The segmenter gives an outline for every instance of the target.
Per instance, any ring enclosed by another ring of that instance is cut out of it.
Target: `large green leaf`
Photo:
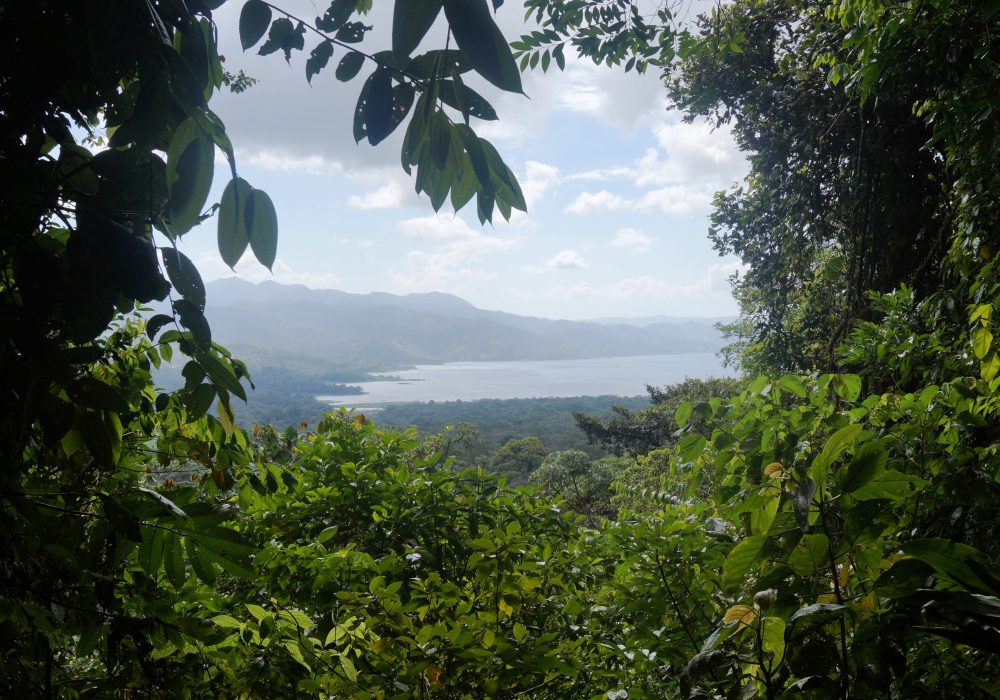
[[[80,406],[101,410],[112,411],[118,413],[125,413],[129,411],[129,404],[121,394],[119,389],[92,377],[80,377],[67,386],[66,390],[72,400]]]
[[[189,419],[195,420],[206,414],[211,407],[216,397],[216,391],[213,385],[209,384],[198,384],[185,399],[185,404],[188,414]]]
[[[902,473],[896,470],[885,470],[874,477],[863,486],[853,491],[851,495],[858,500],[884,499],[899,500],[914,495],[929,483],[925,480],[915,475]]]
[[[252,188],[244,179],[236,177],[228,183],[222,195],[218,217],[218,248],[223,261],[233,269],[250,243],[250,231],[246,214]]]
[[[214,140],[202,130],[195,118],[189,117],[178,126],[171,139],[168,149],[167,172],[168,206],[167,211],[170,222],[170,231],[175,236],[184,234],[197,223],[206,202],[211,186],[214,173]]]
[[[203,311],[206,303],[206,293],[204,284],[196,267],[188,257],[174,248],[166,247],[161,249],[161,254],[170,280],[176,290],[186,299]]]
[[[392,29],[392,49],[397,59],[402,60],[409,56],[417,47],[440,13],[443,4],[442,0],[405,0],[401,2],[395,2]]]
[[[391,132],[390,126],[392,121],[392,86],[389,70],[383,66],[379,66],[367,79],[359,97],[358,113],[363,117],[364,131],[371,145],[376,145],[386,138]],[[355,138],[359,133],[356,116],[355,131]]]
[[[239,31],[241,44],[244,51],[250,48],[260,41],[266,32],[271,21],[272,15],[271,8],[261,0],[249,0],[244,5],[241,12],[239,23]]]
[[[276,257],[278,233],[277,216],[272,202],[269,196],[262,190],[253,189],[250,193],[246,210],[249,223],[249,242],[255,256],[260,263],[271,270]]]
[[[801,576],[811,576],[818,571],[829,570],[828,561],[828,555],[829,539],[824,533],[804,535],[789,556],[788,563],[795,572]]]
[[[734,547],[726,558],[723,565],[722,586],[725,591],[732,591],[738,589],[744,578],[760,555],[768,540],[767,535],[754,535],[745,538]]]
[[[976,549],[967,545],[943,538],[927,538],[911,541],[901,546],[902,550],[908,555],[926,563],[955,582],[970,590],[990,595],[997,595],[1000,591],[994,583],[996,579],[985,566],[985,557]],[[987,577],[983,577],[979,572],[987,572]]]
[[[202,350],[206,350],[211,347],[211,332],[210,327],[201,309],[197,305],[185,299],[174,300],[173,307],[175,312],[180,318],[181,324],[190,331],[195,344]]]
[[[778,617],[771,616],[760,619],[762,649],[765,656],[765,666],[772,674],[784,660],[785,652],[785,632],[786,624],[784,620]]]
[[[213,352],[199,353],[196,358],[212,381],[217,387],[222,388],[246,401],[246,393],[232,369]]]
[[[888,458],[888,452],[877,443],[873,442],[864,445],[857,452],[849,464],[837,473],[837,480],[844,492],[850,493],[864,486],[883,470]]]
[[[139,562],[145,572],[155,579],[162,564],[164,555],[165,533],[164,529],[150,525],[142,525],[141,530],[141,536],[142,542],[139,547]]]
[[[513,92],[522,92],[520,75],[507,41],[495,23],[485,0],[444,0],[444,9],[453,35],[458,45],[482,76],[501,89]]]
[[[167,532],[164,537],[163,554],[164,570],[168,578],[175,588],[179,589],[183,586],[186,580],[186,571],[181,541],[181,537],[172,532]]]

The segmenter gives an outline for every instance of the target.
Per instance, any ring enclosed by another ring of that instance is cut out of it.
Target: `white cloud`
[[[708,294],[727,294],[730,290],[729,279],[734,273],[738,274],[745,269],[741,262],[717,263],[706,269],[702,276],[690,282],[680,283],[647,275],[628,277],[604,284],[594,284],[586,281],[570,286],[560,285],[554,286],[543,292],[534,294],[519,291],[515,296],[522,300],[550,299],[563,300],[590,297],[619,302],[634,300],[653,300],[680,299],[698,296],[703,297]]]
[[[548,164],[530,160],[525,163],[525,174],[520,183],[529,210],[541,201],[547,192],[560,181],[559,168]]]
[[[250,282],[257,283],[270,280],[283,284],[301,284],[316,289],[328,289],[337,288],[339,284],[337,276],[331,273],[304,272],[296,270],[281,258],[277,258],[273,266],[273,273],[269,271],[255,259],[251,253],[246,253],[232,270],[217,254],[207,254],[194,257],[193,262],[206,282],[218,279],[236,277]]]
[[[645,193],[637,204],[637,208],[645,210],[658,210],[673,216],[685,216],[708,207],[711,202],[714,190],[713,188],[703,186],[699,187],[686,185],[671,185],[666,187]]]
[[[632,131],[643,118],[665,108],[665,94],[661,83],[655,74],[626,73],[619,68],[611,68],[595,65],[588,60],[571,55],[567,59],[567,68],[561,80],[546,88],[553,91],[555,106],[569,111],[591,115],[604,122],[617,126],[626,132]]]
[[[627,74],[619,67],[597,66],[587,60],[577,58],[573,52],[567,52],[565,72],[561,72],[554,67],[544,74],[539,69],[522,75],[523,87],[530,100],[514,93],[498,93],[488,88],[483,94],[497,110],[501,120],[484,123],[476,127],[477,133],[485,138],[509,146],[524,146],[541,134],[563,113],[585,114],[627,133],[633,132],[641,123],[652,120],[666,107],[665,92],[659,79],[653,71],[641,76],[635,72]],[[522,25],[516,11],[509,14],[501,11],[498,17],[509,38],[536,27]],[[502,9],[514,9],[515,5],[507,2]]]
[[[561,299],[574,299],[587,298],[595,296],[595,288],[588,282],[581,282],[571,286],[559,286],[551,289],[546,296],[550,298]]]
[[[471,227],[459,216],[445,217],[429,216],[409,219],[399,223],[397,227],[403,234],[435,246],[430,250],[415,250],[408,253],[401,268],[394,271],[393,280],[400,291],[420,291],[443,290],[460,281],[492,279],[498,276],[496,272],[474,268],[474,264],[489,255],[515,247],[517,239],[487,235]]]
[[[735,275],[738,277],[744,273],[749,267],[740,261],[735,261],[729,263],[717,264],[710,267],[708,271],[709,287],[713,292],[729,292],[731,289],[730,278]]]
[[[403,207],[406,203],[406,191],[402,185],[394,181],[390,181],[373,191],[360,195],[353,195],[348,198],[348,206],[360,209],[393,209]]]
[[[236,149],[236,161],[238,166],[248,164],[266,170],[282,172],[301,171],[315,175],[321,175],[340,168],[337,164],[319,155],[312,155],[302,154],[282,148],[262,148],[258,149]]]
[[[678,284],[661,279],[648,276],[624,278],[609,285],[602,290],[602,294],[612,299],[658,298],[686,297],[710,292],[721,293],[729,291],[729,277],[735,273],[739,274],[745,267],[738,262],[721,263],[710,266],[701,277],[693,282],[685,284]]]
[[[576,252],[572,250],[562,250],[546,263],[546,267],[560,269],[585,269],[589,268],[589,264]]]
[[[609,244],[611,247],[620,248],[631,252],[638,253],[648,252],[652,247],[652,238],[637,229],[631,228],[624,228],[617,231],[616,235]]]
[[[564,210],[565,212],[580,215],[585,215],[597,211],[615,211],[632,208],[635,203],[631,200],[605,190],[594,193],[584,192],[578,195]]]
[[[745,158],[735,145],[729,127],[714,129],[708,122],[701,121],[693,123],[676,123],[662,122],[654,127],[653,131],[668,160],[675,169],[679,177],[687,179],[700,178],[728,183],[741,177],[746,169]]]
[[[566,180],[595,181],[602,181],[618,179],[630,179],[634,177],[635,171],[633,168],[625,166],[618,166],[609,168],[586,171],[571,174],[565,178]]]
[[[685,216],[704,209],[711,203],[714,189],[708,186],[672,185],[646,192],[638,200],[629,198],[604,190],[595,193],[589,192],[580,193],[563,211],[578,215],[587,215],[597,212],[610,212],[627,210],[644,211],[653,211],[658,210],[673,216]]]
[[[428,241],[443,241],[455,239],[470,239],[483,235],[479,232],[474,230],[459,216],[437,215],[422,216],[403,220],[397,224],[397,229],[406,236],[417,240]]]

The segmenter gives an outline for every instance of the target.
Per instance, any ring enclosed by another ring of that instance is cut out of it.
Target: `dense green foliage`
[[[365,416],[331,415],[310,432],[238,429],[230,397],[245,397],[246,366],[212,342],[198,273],[173,244],[203,216],[216,145],[233,161],[231,147],[206,102],[223,83],[207,2],[4,4],[0,10],[0,197],[0,291],[2,414],[0,418],[0,693],[7,697],[502,697],[573,698],[714,697],[979,697],[1000,695],[1000,535],[998,531],[1000,359],[995,343],[998,157],[996,41],[1000,40],[1000,5],[959,0],[732,0],[691,29],[677,28],[665,8],[652,26],[629,1],[528,0],[545,29],[518,41],[522,67],[563,65],[566,45],[605,63],[666,71],[672,96],[690,114],[731,118],[754,166],[745,188],[717,198],[715,237],[723,248],[744,252],[751,270],[740,284],[742,364],[766,374],[712,397],[697,383],[665,391],[648,413],[621,415],[629,458],[594,463],[578,451],[550,453],[533,474],[541,492],[507,490],[480,471],[453,470],[450,439],[378,430]],[[508,170],[486,143],[447,115],[493,117],[460,81],[471,68],[499,88],[520,89],[515,63],[483,0],[424,0],[395,5],[393,49],[368,58],[348,51],[335,70],[344,79],[374,60],[357,113],[356,136],[377,143],[413,111],[402,159],[434,206],[476,198],[481,219],[523,203]],[[351,17],[370,8],[366,0],[336,0],[312,28],[257,0],[249,0],[239,23],[244,45],[286,54],[302,49],[307,28],[323,37],[305,66],[309,78],[368,31]],[[265,264],[273,260],[277,222],[265,195],[238,178],[234,176],[219,205],[220,251],[232,263],[248,246]],[[459,50],[409,58],[433,20],[443,12]],[[157,394],[151,373],[176,351],[186,356],[183,388]],[[165,298],[172,288],[171,313],[145,321],[130,314],[136,302]],[[673,429],[641,444],[626,433],[649,416]],[[76,140],[97,143],[104,118],[111,148],[94,155]],[[856,373],[782,372],[841,363]],[[54,64],[49,82],[17,70]]]
[[[573,412],[580,412],[600,418],[611,417],[613,404],[635,411],[642,409],[649,401],[643,397],[583,396],[579,397],[528,399],[490,399],[475,401],[434,402],[388,405],[369,415],[381,425],[416,428],[423,433],[434,434],[442,432],[449,426],[467,425],[474,428],[480,439],[468,442],[453,453],[464,464],[494,466],[498,450],[510,441],[530,436],[536,437],[548,451],[575,449],[586,451],[594,457],[605,453],[600,446],[590,445],[574,424]],[[518,471],[500,467],[495,473],[510,476]]]
[[[214,607],[218,566],[237,576],[249,576],[253,545],[246,535],[224,524],[233,517],[227,495],[255,459],[246,434],[235,425],[234,397],[246,400],[247,366],[211,340],[204,283],[177,243],[198,223],[217,213],[219,252],[231,266],[248,250],[268,268],[276,256],[277,216],[268,196],[238,176],[232,143],[208,102],[224,86],[240,91],[251,81],[223,72],[212,16],[217,0],[7,3],[0,7],[0,263],[0,535],[3,553],[0,617],[0,692],[5,696],[114,695],[136,686],[166,688],[174,681],[153,663],[170,644],[179,649],[201,645],[199,616]],[[460,74],[478,73],[503,89],[519,91],[521,81],[484,1],[444,3],[458,49],[411,56],[421,37],[406,17],[395,18],[404,35],[392,51],[369,57],[348,46],[345,81],[373,62],[355,122],[355,136],[376,143],[402,123],[416,100],[403,155],[437,208],[450,192],[457,208],[476,196],[480,219],[525,206],[518,185],[493,148],[470,129],[471,118],[494,119],[492,107],[461,84]],[[303,29],[258,0],[246,4],[239,27],[245,48],[268,36],[260,53],[301,49]],[[369,10],[371,2],[336,0],[317,24],[338,35],[324,40],[323,47],[358,43],[368,26],[350,19]],[[172,359],[182,366],[183,387],[158,393],[151,373]],[[190,474],[201,486],[170,497],[157,488],[157,474]],[[217,204],[208,202],[218,148],[233,175]],[[166,311],[144,320],[130,315],[137,304],[166,300]],[[419,11],[433,18],[443,8],[431,2]],[[313,75],[324,63],[314,56],[306,71]],[[188,657],[183,663],[205,668],[204,662]]]
[[[617,455],[627,454],[634,457],[671,444],[674,435],[681,427],[675,418],[676,411],[682,402],[707,400],[711,398],[727,398],[736,393],[740,385],[740,380],[728,378],[691,379],[661,388],[647,385],[651,405],[633,413],[624,403],[617,403],[613,408],[614,418],[606,419],[580,411],[574,411],[573,417],[579,429],[585,433],[589,442]]]

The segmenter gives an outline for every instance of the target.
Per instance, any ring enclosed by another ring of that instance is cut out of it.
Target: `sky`
[[[235,147],[240,175],[272,196],[279,218],[278,258],[270,273],[247,252],[234,273],[254,283],[265,280],[359,293],[378,291],[400,293],[439,291],[455,294],[480,307],[533,316],[574,319],[652,316],[724,316],[736,314],[728,278],[739,269],[739,259],[718,256],[707,237],[709,207],[713,193],[743,178],[747,164],[727,133],[703,123],[687,124],[667,108],[664,88],[655,74],[640,76],[567,57],[566,72],[537,70],[523,75],[525,96],[504,93],[483,82],[468,82],[496,107],[500,121],[473,124],[479,135],[491,140],[518,177],[528,203],[528,213],[480,226],[473,204],[457,213],[445,208],[435,215],[428,199],[415,195],[412,182],[398,165],[402,129],[377,147],[355,143],[351,131],[354,107],[367,67],[355,81],[340,84],[332,73],[344,50],[338,49],[326,70],[306,83],[304,53],[293,54],[290,66],[280,53],[264,57],[240,49],[237,31],[241,2],[229,2],[216,13],[220,47],[229,71],[243,70],[260,82],[243,94],[217,94],[211,105],[223,120]],[[217,254],[214,218],[187,235],[181,247],[195,262],[206,281],[234,275]],[[391,26],[391,3],[379,2],[367,21],[376,27],[364,45],[382,49]],[[526,30],[519,2],[507,0],[496,17],[508,40]],[[312,19],[326,7],[306,0],[286,0],[280,5],[297,16]],[[219,161],[211,201],[219,201],[229,168]],[[437,25],[420,50],[443,46],[443,28]],[[316,42],[307,37],[307,53]]]

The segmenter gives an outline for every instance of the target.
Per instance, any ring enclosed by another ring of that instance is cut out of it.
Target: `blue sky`
[[[241,3],[228,3],[217,15],[221,49],[230,70],[243,69],[261,82],[243,95],[220,94],[213,102],[236,147],[240,175],[271,195],[280,216],[278,259],[272,275],[247,254],[235,269],[239,277],[361,292],[452,292],[483,308],[556,318],[657,315],[716,316],[736,313],[727,279],[739,267],[737,258],[719,258],[706,238],[710,195],[744,177],[746,165],[727,134],[702,124],[685,124],[667,109],[663,89],[656,75],[638,76],[569,59],[566,72],[530,73],[524,79],[527,96],[504,94],[484,84],[475,85],[499,111],[500,122],[479,122],[478,133],[492,141],[518,176],[529,203],[529,213],[481,227],[473,209],[435,214],[426,198],[418,198],[398,163],[400,132],[376,148],[353,142],[350,125],[361,79],[341,85],[330,68],[306,84],[303,54],[295,55],[289,67],[280,55],[264,57],[240,51],[235,31]],[[206,280],[233,275],[217,255],[213,221],[187,235],[182,249],[195,260]],[[509,39],[522,29],[519,4],[508,1],[497,16]],[[377,45],[388,30],[387,3],[375,3],[373,42]],[[318,9],[306,0],[283,5],[297,15],[313,18]],[[228,174],[219,168],[213,202],[217,200]],[[432,35],[425,48],[436,46]]]

